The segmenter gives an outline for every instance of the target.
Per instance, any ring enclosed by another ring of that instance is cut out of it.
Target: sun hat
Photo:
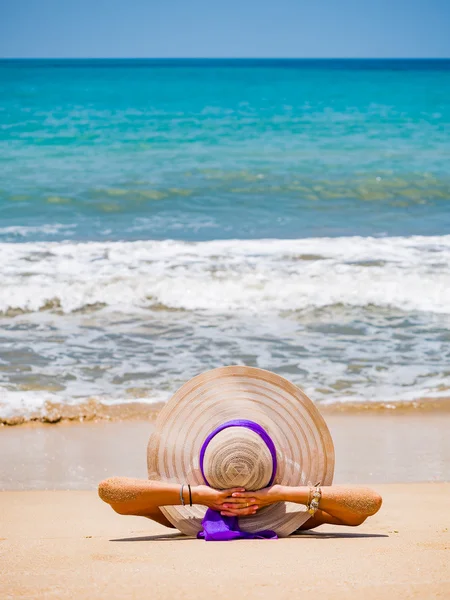
[[[217,489],[244,487],[248,490],[258,490],[273,483],[288,486],[315,485],[319,483],[324,486],[332,483],[334,468],[334,452],[333,443],[325,421],[312,401],[296,386],[277,374],[257,368],[244,366],[228,366],[215,369],[199,375],[184,384],[161,410],[149,441],[147,454],[149,479],[192,485],[209,485]],[[263,508],[254,515],[237,518],[239,530],[253,537],[263,529],[280,537],[288,536],[310,518],[305,505],[287,502],[279,502]],[[207,507],[198,505],[190,506],[175,505],[159,508],[169,521],[184,534],[194,536],[203,531]]]

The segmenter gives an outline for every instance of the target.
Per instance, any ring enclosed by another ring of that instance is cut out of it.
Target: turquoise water
[[[86,403],[121,404],[137,398],[144,402],[164,401],[183,381],[203,370],[225,364],[244,363],[274,370],[299,384],[317,402],[413,402],[420,398],[450,395],[450,61],[266,61],[151,61],[0,61],[0,419],[64,414],[69,405],[83,407]]]
[[[65,239],[90,240],[174,239],[193,240],[272,237],[279,238],[355,235],[431,235],[449,232],[450,156],[450,61],[0,61],[0,203],[3,240]]]

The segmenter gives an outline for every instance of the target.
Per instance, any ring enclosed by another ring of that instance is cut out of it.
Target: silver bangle
[[[183,495],[184,483],[182,486],[181,484],[180,493],[180,500],[182,505],[185,506],[185,503]]]

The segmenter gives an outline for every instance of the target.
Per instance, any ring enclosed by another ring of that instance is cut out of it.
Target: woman
[[[376,492],[365,488],[352,488],[331,485],[334,468],[334,449],[328,429],[318,410],[300,389],[276,374],[250,367],[232,366],[214,370],[196,377],[182,387],[160,413],[148,447],[149,480],[112,478],[99,483],[99,496],[120,514],[143,516],[169,527],[175,527],[184,533],[211,540],[284,537],[299,529],[311,529],[323,524],[357,526],[379,510],[382,500]]]

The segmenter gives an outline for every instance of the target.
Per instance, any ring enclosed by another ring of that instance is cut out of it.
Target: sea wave
[[[19,391],[7,391],[0,388],[0,425],[19,425],[30,421],[44,423],[58,423],[62,421],[88,421],[140,419],[154,419],[169,398],[168,394],[158,392],[155,396],[136,399],[118,398],[102,398],[92,397],[75,399],[62,397],[48,392]],[[364,400],[357,401],[353,398],[342,398],[318,404],[323,412],[349,412],[431,410],[450,411],[450,399],[448,391],[431,395],[399,398],[389,401],[380,399],[368,401]]]
[[[30,421],[36,421],[48,423],[56,423],[63,420],[69,420],[74,421],[148,418],[156,415],[168,398],[167,394],[156,392],[153,396],[136,399],[130,398],[102,398],[90,397],[77,399],[63,396],[45,391],[10,391],[0,388],[0,424],[15,425]]]
[[[19,311],[30,312],[53,309],[68,313],[90,307],[109,307],[122,310],[133,310],[164,307],[189,311],[232,312],[300,311],[304,309],[340,305],[364,307],[371,305],[408,311],[426,311],[434,313],[450,313],[450,235],[446,236],[316,238],[289,240],[233,240],[189,243],[173,241],[99,242],[77,243],[66,242],[0,243],[0,312]]]
[[[51,224],[44,224],[37,226],[14,226],[0,227],[0,239],[13,240],[17,238],[25,238],[36,234],[43,235],[57,235],[63,232],[65,236],[70,236],[76,228],[76,224],[64,224],[55,223]]]

